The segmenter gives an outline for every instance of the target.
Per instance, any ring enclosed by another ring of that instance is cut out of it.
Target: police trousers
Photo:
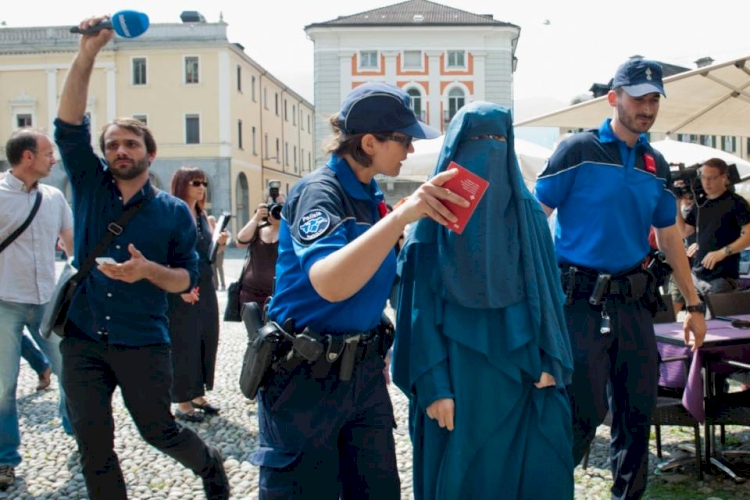
[[[268,384],[258,392],[258,410],[260,446],[251,459],[252,463],[260,467],[259,500],[293,499],[298,500],[365,500],[398,500],[400,496],[400,482],[398,474],[393,433],[394,422],[393,409],[382,372],[385,363],[375,349],[371,349],[367,357],[355,365],[351,381],[339,382],[336,363],[325,378],[314,378],[309,363],[303,363],[290,372],[278,371],[273,373]]]
[[[658,379],[658,353],[655,340],[652,316],[640,300],[627,303],[616,297],[606,299],[606,310],[611,320],[611,334],[600,334],[601,308],[590,305],[584,296],[566,306],[566,318],[574,356],[574,370],[572,382],[568,389],[573,417],[574,443],[574,462],[578,464],[592,443],[598,425],[602,423],[610,408],[613,415],[610,444],[611,468],[614,481],[611,491],[611,499],[640,499],[646,488],[648,461],[648,446],[651,415],[656,402]]]

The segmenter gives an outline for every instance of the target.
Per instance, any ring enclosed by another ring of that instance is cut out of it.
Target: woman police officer
[[[378,326],[396,271],[394,246],[406,225],[426,216],[444,225],[457,219],[441,200],[467,207],[468,201],[440,186],[456,174],[456,170],[444,172],[419,187],[409,199],[387,217],[382,193],[373,177],[378,174],[397,176],[405,156],[414,151],[411,138],[436,138],[441,132],[420,122],[411,109],[409,95],[397,87],[380,83],[358,85],[345,99],[339,114],[330,118],[334,134],[326,149],[331,155],[329,162],[295,184],[284,206],[280,231],[275,293],[269,305],[268,318],[283,326],[288,333],[304,333],[320,340],[326,350],[317,361],[297,363],[275,370],[258,397],[260,446],[253,456],[253,463],[260,466],[260,500],[281,499],[400,499],[400,488],[393,435],[394,415],[383,374],[384,362],[378,343]],[[349,373],[341,369],[348,349],[354,352],[354,365]]]

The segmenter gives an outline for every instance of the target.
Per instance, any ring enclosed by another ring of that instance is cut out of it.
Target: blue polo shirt
[[[110,344],[130,346],[139,346],[169,343],[166,292],[145,279],[131,284],[105,277],[95,266],[78,288],[71,303],[68,319],[87,335],[96,339],[106,332]],[[153,189],[149,182],[125,204],[104,159],[97,156],[92,149],[89,123],[87,118],[80,127],[55,119],[55,138],[73,191],[74,233],[74,266],[79,267],[94,248],[105,237],[107,225],[118,220],[124,211],[147,195]],[[198,277],[198,257],[195,247],[197,238],[196,225],[187,205],[184,201],[159,190],[154,198],[139,210],[125,227],[121,235],[116,236],[103,255],[124,263],[131,258],[127,247],[131,243],[149,260],[168,267],[187,269],[193,287]]]
[[[649,251],[648,236],[651,226],[662,228],[675,224],[676,212],[676,200],[669,188],[671,181],[669,166],[660,153],[652,148],[643,133],[632,148],[615,136],[611,128],[611,120],[607,119],[600,127],[577,134],[562,142],[549,159],[536,184],[536,196],[540,202],[558,211],[555,244],[559,265],[570,264],[595,269],[602,272],[615,273],[631,269],[643,261]]]
[[[343,301],[332,303],[321,297],[314,289],[309,279],[310,268],[317,262],[356,239],[381,218],[378,207],[383,201],[383,196],[374,179],[368,186],[360,183],[345,160],[333,155],[326,166],[311,173],[294,186],[283,209],[280,228],[275,292],[269,306],[269,318],[282,325],[287,319],[293,319],[298,330],[308,327],[317,333],[342,334],[369,331],[378,325],[397,270],[395,252],[391,251],[370,281],[353,296]]]

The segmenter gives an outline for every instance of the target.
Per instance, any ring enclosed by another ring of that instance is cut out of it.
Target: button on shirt
[[[34,205],[38,189],[42,194],[42,201],[38,211],[29,227],[9,246],[0,253],[0,300],[8,302],[39,305],[49,302],[55,283],[55,247],[60,232],[72,228],[72,212],[62,192],[57,188],[39,183],[28,192],[22,181],[7,171],[0,180],[0,241],[4,241],[12,233],[27,219]]]
[[[68,319],[83,332],[95,339],[106,333],[109,344],[136,346],[169,343],[166,292],[145,279],[131,284],[108,278],[94,267],[76,291],[71,304]],[[121,194],[103,158],[98,157],[92,149],[88,118],[81,126],[71,125],[56,119],[55,139],[75,197],[73,209],[77,223],[74,229],[75,253],[75,266],[80,267],[86,257],[105,236],[108,224],[117,221],[130,206],[142,200],[153,188],[149,182],[123,206]],[[183,268],[188,271],[192,289],[198,278],[198,257],[195,247],[197,236],[194,220],[185,201],[158,190],[156,195],[137,212],[104,252],[102,256],[112,257],[118,262],[125,262],[131,258],[128,247],[131,243],[150,261],[173,268]]]

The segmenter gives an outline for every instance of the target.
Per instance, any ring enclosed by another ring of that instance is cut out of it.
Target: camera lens
[[[281,218],[282,205],[280,204],[273,204],[269,206],[269,215],[275,219],[280,220]]]

